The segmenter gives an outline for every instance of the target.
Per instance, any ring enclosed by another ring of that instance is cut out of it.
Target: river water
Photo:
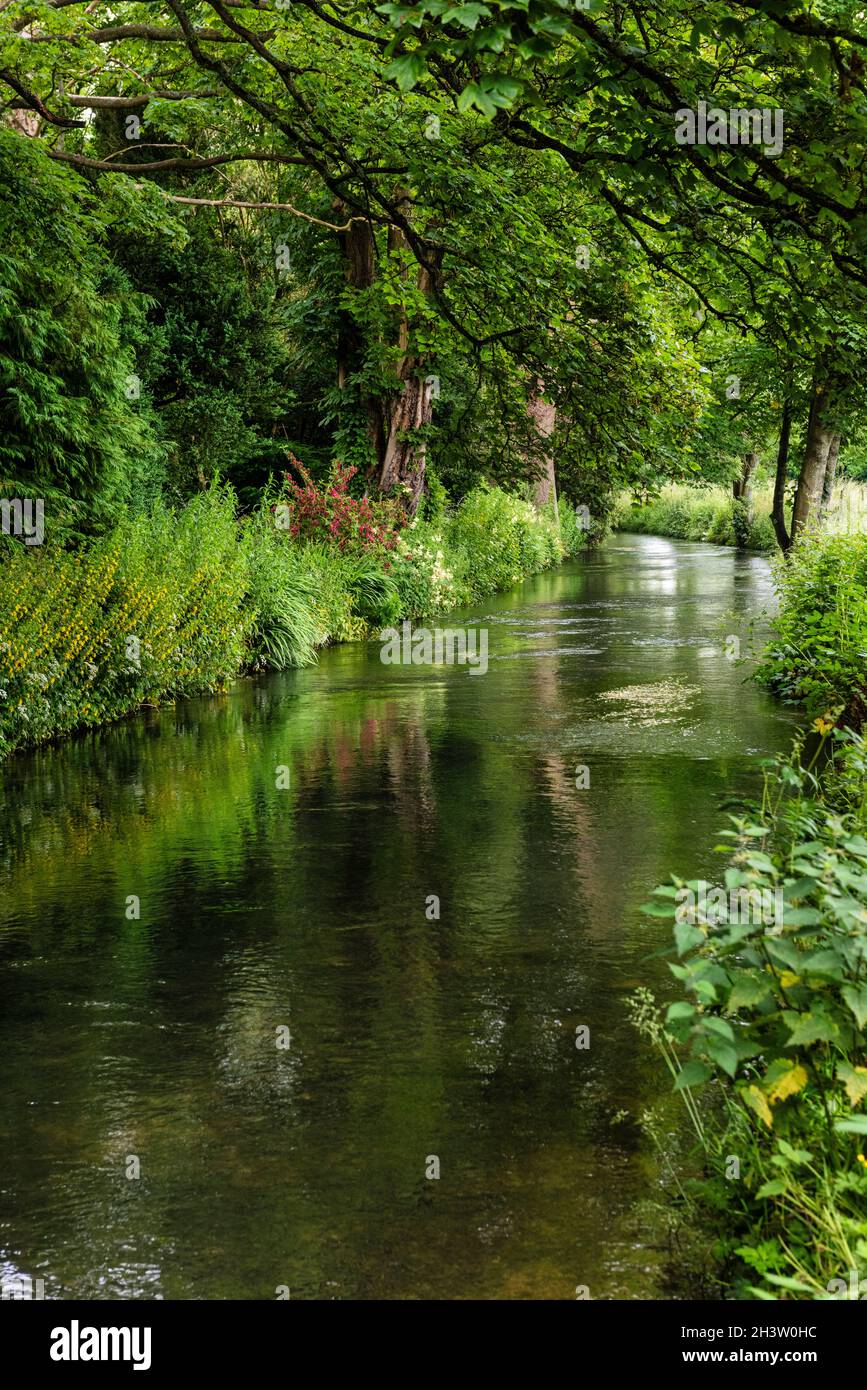
[[[644,1204],[663,1192],[655,1157],[636,1120],[669,1086],[627,1020],[623,1001],[641,983],[670,993],[663,927],[638,909],[670,871],[719,881],[721,857],[713,853],[723,792],[756,784],[756,759],[788,745],[794,723],[723,652],[773,600],[766,560],[705,545],[616,535],[598,551],[449,619],[489,629],[489,670],[383,665],[378,642],[329,649],[313,669],[238,683],[227,697],[185,703],[10,761],[0,772],[0,1272],[43,1278],[46,1297],[125,1298],[340,1298],[572,1298],[580,1284],[595,1298],[648,1298],[660,1293],[663,1257]],[[589,1027],[590,1048],[576,1048],[577,1028]]]

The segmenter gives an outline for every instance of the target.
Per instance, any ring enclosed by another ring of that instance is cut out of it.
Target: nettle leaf
[[[738,972],[727,1002],[727,1011],[731,1013],[739,1009],[755,1005],[763,1001],[772,992],[772,983],[769,978],[756,974]]]
[[[647,915],[666,918],[672,918],[676,910],[675,905],[672,903],[649,902],[641,905],[640,911]]]
[[[791,1030],[788,1042],[790,1046],[807,1046],[820,1041],[834,1041],[840,1032],[837,1024],[823,1014],[806,1012],[800,1015],[787,1012],[784,1017]]]
[[[742,1097],[745,1102],[770,1130],[773,1126],[773,1116],[766,1097],[762,1091],[755,1085],[750,1085],[741,1092]]]
[[[844,1084],[850,1103],[854,1106],[859,1104],[867,1094],[867,1068],[853,1066],[846,1062],[840,1062],[837,1068],[837,1078]]]
[[[696,1061],[689,1061],[681,1069],[676,1080],[674,1088],[676,1091],[695,1086],[700,1086],[709,1080],[712,1075],[711,1069],[706,1064]]]
[[[712,1037],[704,1041],[704,1047],[708,1054],[729,1077],[734,1079],[739,1061],[738,1053],[735,1047],[721,1039]]]
[[[687,1019],[691,1019],[695,1016],[696,1011],[694,1006],[685,1001],[677,1001],[669,1006],[666,1015],[666,1022]]]
[[[766,1084],[766,1091],[770,1104],[775,1104],[785,1100],[803,1090],[809,1078],[806,1069],[799,1064],[795,1064],[778,1074],[770,1085]]]
[[[675,922],[674,933],[678,953],[681,957],[687,952],[704,943],[706,935],[700,929],[684,922]]]
[[[822,975],[838,979],[842,977],[843,971],[843,963],[838,952],[832,949],[824,949],[814,952],[805,959],[801,968],[803,974]]]
[[[734,1030],[731,1025],[727,1020],[714,1016],[708,1016],[702,1020],[705,1030],[715,1033],[719,1036],[730,1042],[734,1042],[735,1037]]]
[[[793,899],[800,899],[810,894],[815,888],[815,882],[813,878],[801,876],[797,879],[789,881],[784,885],[783,892],[784,900]]]
[[[804,958],[802,954],[792,942],[777,938],[766,940],[766,946],[768,953],[775,964],[787,966],[797,974],[801,971]]]
[[[859,986],[847,985],[842,988],[841,993],[844,1000],[856,1018],[859,1028],[863,1028],[867,1022],[867,986],[863,985]]]
[[[822,915],[817,909],[804,907],[798,908],[784,907],[783,925],[787,927],[796,926],[816,926],[822,921]]]

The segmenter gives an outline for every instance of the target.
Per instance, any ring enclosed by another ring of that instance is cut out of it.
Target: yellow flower
[[[827,735],[834,727],[833,721],[829,721],[826,717],[819,716],[813,722],[812,727],[823,736]]]

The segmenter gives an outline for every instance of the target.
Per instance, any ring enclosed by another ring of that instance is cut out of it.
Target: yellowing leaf
[[[766,1125],[769,1129],[773,1127],[773,1117],[765,1095],[757,1086],[751,1084],[743,1093],[744,1100]]]
[[[854,1067],[847,1063],[840,1062],[837,1069],[837,1077],[844,1083],[849,1100],[853,1106],[858,1105],[867,1093],[867,1067]]]
[[[807,1083],[808,1077],[806,1070],[801,1064],[797,1064],[781,1075],[768,1087],[767,1096],[772,1105],[784,1100],[802,1090]]]

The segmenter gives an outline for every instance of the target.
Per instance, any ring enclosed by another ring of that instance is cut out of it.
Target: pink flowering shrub
[[[285,489],[290,515],[288,531],[293,538],[326,542],[343,552],[392,551],[397,543],[398,529],[405,517],[399,503],[388,500],[373,501],[366,496],[359,499],[349,495],[348,486],[357,469],[335,463],[329,482],[319,487],[293,456],[292,461],[304,479],[303,483],[297,482],[289,473],[285,474],[286,485]]]

